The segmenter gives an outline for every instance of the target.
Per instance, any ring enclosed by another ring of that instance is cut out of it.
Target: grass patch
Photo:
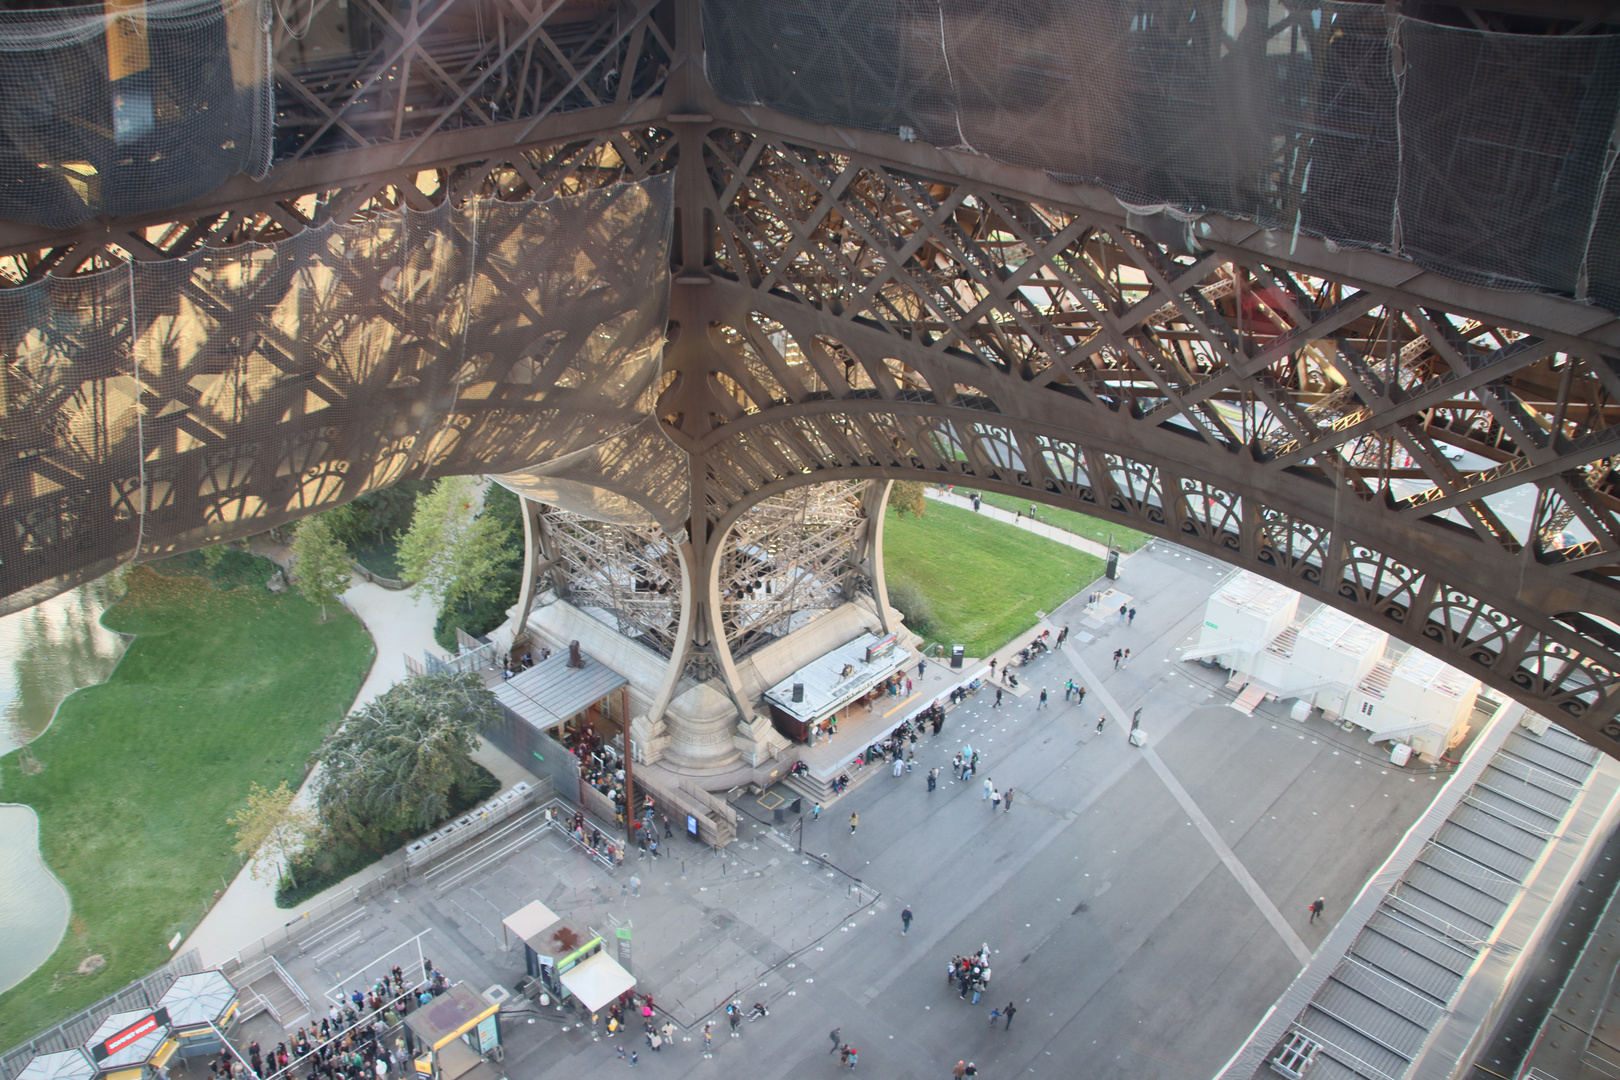
[[[1124,552],[1135,552],[1151,538],[1147,534],[1079,512],[1036,503],[1038,520],[1044,523],[1102,544],[1108,544],[1111,536],[1114,547]],[[1031,500],[993,492],[980,492],[983,502],[1009,512],[1020,512],[1028,516]],[[957,486],[954,493],[965,496],[971,496],[973,489]]]
[[[102,617],[107,627],[136,636],[108,683],[79,690],[64,701],[53,725],[30,746],[44,770],[26,776],[14,753],[0,760],[0,784],[7,800],[29,804],[39,813],[42,856],[72,897],[73,927],[43,967],[0,998],[0,1047],[14,1045],[102,998],[169,959],[168,940],[195,927],[214,895],[240,867],[227,817],[245,802],[248,785],[300,784],[308,756],[348,710],[373,659],[374,647],[358,621],[345,610],[321,624],[316,607],[295,593],[270,594],[261,585],[276,568],[265,560],[230,551],[209,576],[235,585],[224,590],[186,568],[202,569],[200,555],[129,570],[126,595]],[[105,957],[105,967],[83,976],[75,969],[91,953]]]
[[[885,574],[889,581],[913,581],[931,601],[937,625],[933,638],[949,644],[964,643],[969,656],[985,656],[1034,624],[1037,610],[1048,612],[1098,578],[1104,569],[1102,560],[978,514],[932,501],[924,518],[902,517],[890,510],[884,525]]]
[[[474,763],[474,778],[465,789],[454,785],[449,789],[450,809],[444,820],[424,830],[399,833],[370,848],[341,844],[302,854],[294,862],[295,878],[283,878],[277,888],[276,905],[282,908],[292,908],[397,850],[419,836],[433,831],[446,821],[450,821],[497,794],[500,789],[500,781],[485,768]]]

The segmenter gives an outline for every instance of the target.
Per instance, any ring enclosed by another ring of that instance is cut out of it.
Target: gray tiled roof
[[[1592,769],[1595,753],[1556,726],[1538,735],[1524,729],[1513,733],[1361,930],[1353,945],[1295,1022],[1295,1027],[1321,1044],[1307,1080],[1401,1080],[1476,962],[1480,948],[1518,896],[1528,875]]]

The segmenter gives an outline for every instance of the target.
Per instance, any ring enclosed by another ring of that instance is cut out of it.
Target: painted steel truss
[[[1141,218],[1104,193],[990,159],[870,131],[838,129],[718,101],[700,72],[701,28],[694,0],[426,5],[405,16],[372,0],[351,0],[347,8],[293,6],[277,26],[283,151],[267,181],[236,181],[189,208],[56,232],[0,226],[0,279],[15,285],[275,240],[396,208],[569,193],[673,171],[677,213],[669,342],[647,425],[535,474],[539,487],[599,483],[670,538],[631,580],[668,587],[674,550],[685,575],[678,609],[631,619],[671,659],[667,693],[680,673],[719,678],[736,694],[735,661],[800,606],[881,586],[879,484],[863,495],[865,531],[840,518],[820,530],[808,595],[753,591],[761,540],[780,533],[772,499],[812,483],[941,478],[1087,511],[1176,541],[1285,582],[1387,629],[1620,753],[1620,505],[1615,475],[1620,326],[1612,313],[1551,296],[1501,292],[1443,279],[1384,253],[1346,250],[1224,218]],[[607,586],[625,567],[582,531],[563,576],[571,587],[604,589],[604,609],[631,611]],[[9,529],[24,528],[59,478],[18,455],[4,483]],[[313,57],[322,35],[345,35],[346,68]],[[520,471],[523,441],[483,467]],[[146,538],[153,547],[193,534],[179,527]],[[513,413],[512,431],[544,421]]]

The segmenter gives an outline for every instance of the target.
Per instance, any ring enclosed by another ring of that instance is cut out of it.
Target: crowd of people
[[[383,1034],[398,1025],[404,1016],[448,990],[449,981],[426,960],[422,982],[410,987],[399,965],[366,990],[352,990],[348,999],[332,1005],[317,1023],[299,1027],[293,1038],[266,1051],[257,1040],[249,1042],[243,1055],[227,1045],[208,1065],[212,1080],[368,1080],[383,1080],[409,1071],[409,1059],[402,1038],[391,1047],[383,1042]]]
[[[973,1004],[977,1004],[982,994],[988,990],[991,979],[990,952],[987,942],[975,953],[953,957],[948,968],[947,985],[954,985],[959,989],[959,998],[966,1000],[971,992]]]

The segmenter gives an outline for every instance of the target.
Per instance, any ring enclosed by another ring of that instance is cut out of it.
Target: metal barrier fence
[[[177,976],[205,971],[197,950],[192,949],[176,957],[167,964],[39,1035],[0,1054],[0,1080],[13,1080],[32,1059],[40,1054],[59,1052],[83,1047],[102,1022],[113,1013],[152,1008],[168,990]]]

